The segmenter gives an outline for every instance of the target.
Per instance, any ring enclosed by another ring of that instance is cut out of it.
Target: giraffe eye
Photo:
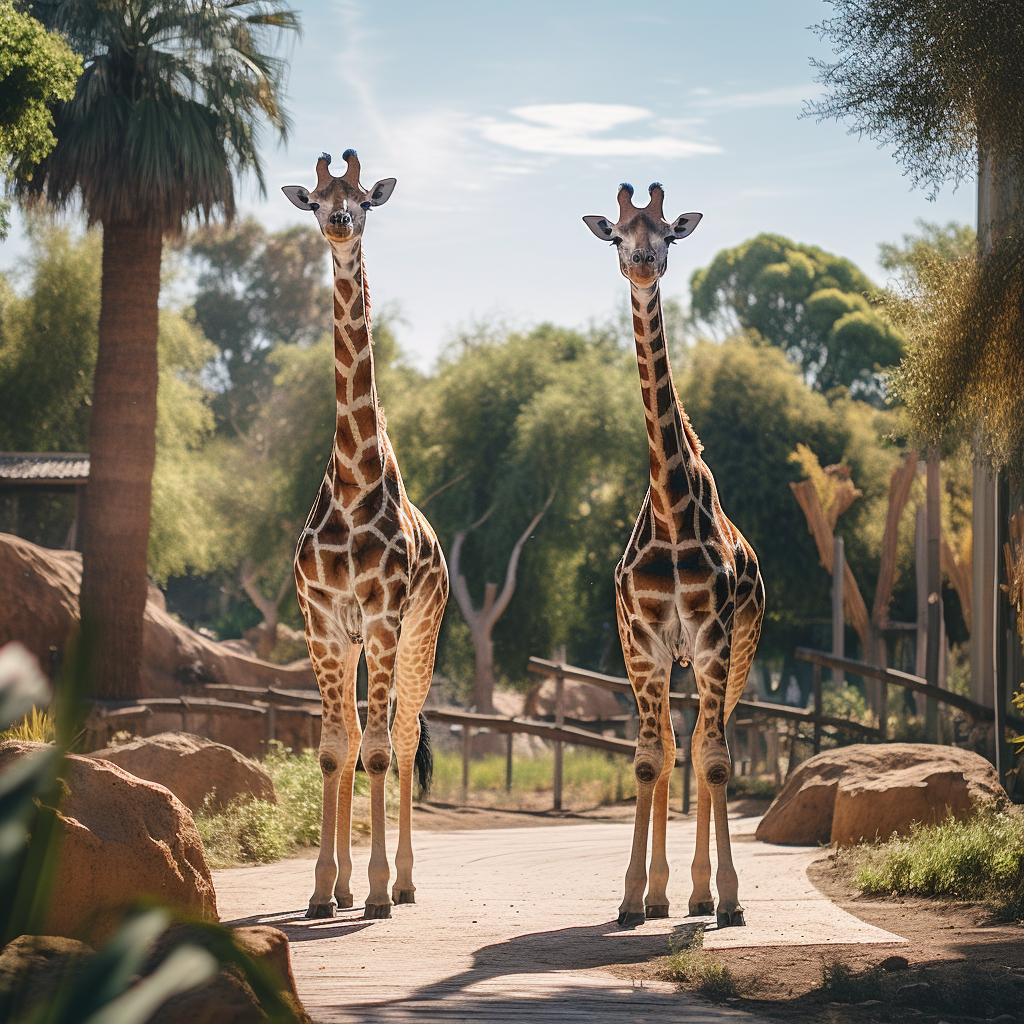
[[[309,202],[309,206],[310,210],[315,211],[320,208],[320,204],[315,202]]]

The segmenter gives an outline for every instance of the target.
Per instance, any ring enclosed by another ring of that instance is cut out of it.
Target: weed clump
[[[703,948],[703,928],[698,928],[688,941],[672,944],[671,954],[664,960],[661,975],[666,980],[672,981],[688,989],[696,991],[707,998],[718,1001],[737,996],[739,991],[736,980],[728,968]]]
[[[939,825],[929,826],[916,825],[908,837],[896,836],[874,848],[865,847],[861,854],[863,860],[856,874],[856,885],[867,893],[876,894],[890,893],[927,896],[947,896],[959,899],[985,901],[1004,919],[1024,918],[1024,818],[1015,813],[984,811],[964,822],[951,817]]]

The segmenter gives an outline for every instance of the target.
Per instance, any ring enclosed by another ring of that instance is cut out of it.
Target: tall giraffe
[[[360,755],[371,785],[371,850],[365,918],[389,918],[392,903],[413,903],[411,820],[413,764],[421,736],[419,714],[430,686],[437,637],[448,593],[448,573],[442,550],[429,524],[407,496],[376,392],[361,242],[367,211],[388,201],[396,180],[383,178],[366,191],[359,183],[360,165],[355,151],[347,150],[345,175],[335,178],[329,171],[331,157],[324,153],[316,163],[317,185],[313,193],[298,185],[282,189],[296,207],[312,211],[331,248],[334,273],[334,329],[337,420],[333,449],[320,491],[297,545],[295,566],[298,600],[304,617],[307,644],[321,692],[323,708],[319,761],[323,776],[322,840],[315,870],[315,886],[306,917],[333,917],[332,897],[339,908],[352,907],[350,833],[354,772]],[[385,780],[392,758],[393,743],[400,780],[399,837],[394,890],[388,898],[389,869],[385,844]],[[356,700],[356,675],[361,650],[365,650],[368,678],[368,705],[365,731],[361,732]],[[390,695],[394,679],[396,707],[389,733]]]
[[[637,794],[633,844],[617,923],[629,929],[651,918],[668,917],[666,834],[669,781],[676,757],[669,701],[669,678],[673,662],[693,665],[700,702],[691,744],[698,790],[696,848],[691,870],[693,889],[688,908],[690,916],[715,913],[711,889],[710,820],[713,806],[718,858],[718,927],[745,924],[728,832],[726,788],[732,767],[724,727],[743,691],[760,633],[765,598],[755,553],[721,509],[712,473],[701,457],[702,446],[680,404],[671,373],[665,340],[659,281],[666,269],[668,246],[692,233],[702,216],[698,213],[683,214],[670,224],[663,218],[663,186],[654,182],[646,208],[634,207],[632,186],[623,183],[618,190],[619,219],[614,223],[598,215],[582,218],[595,235],[617,247],[620,270],[630,283],[632,316],[649,445],[650,485],[628,544],[615,572],[617,619],[627,670],[638,704],[640,723],[634,766]],[[647,837],[653,805],[654,822],[649,887],[646,867]]]

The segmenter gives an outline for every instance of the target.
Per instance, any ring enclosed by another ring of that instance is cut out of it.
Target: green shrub
[[[264,801],[238,799],[219,812],[212,812],[212,793],[204,803],[204,807],[195,817],[197,828],[201,837],[208,862],[211,867],[227,867],[239,863],[263,863],[279,859],[286,853],[289,845],[289,835],[283,812],[278,806]]]
[[[666,980],[673,981],[712,1000],[722,1000],[738,995],[738,984],[727,967],[706,951],[703,946],[703,928],[698,928],[690,939],[683,943],[672,943],[672,953],[663,961],[661,976]]]
[[[861,854],[862,861],[856,875],[856,884],[866,892],[932,896],[942,895],[967,900],[982,900],[992,905],[1002,918],[1024,917],[1024,820],[1019,813],[984,811],[967,821],[959,822],[952,818],[936,826],[915,826],[908,837],[895,836],[874,848],[864,847]]]
[[[857,973],[847,964],[839,960],[832,960],[822,963],[822,983],[818,993],[824,1001],[849,1004],[878,998],[881,993],[880,988],[885,978],[876,968]]]

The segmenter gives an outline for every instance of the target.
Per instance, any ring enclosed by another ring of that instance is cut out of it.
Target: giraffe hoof
[[[387,919],[391,917],[391,908],[392,904],[388,903],[384,904],[377,904],[365,903],[363,919]]]
[[[331,902],[325,903],[319,903],[311,902],[305,914],[305,919],[328,919],[334,917],[334,906]]]
[[[396,889],[393,890],[392,897],[393,904],[397,905],[402,904],[415,904],[415,889]]]
[[[335,901],[339,910],[346,909],[350,909],[353,907],[354,901],[352,894],[341,894],[335,893]]]
[[[617,922],[619,927],[623,929],[632,929],[645,923],[646,919],[646,915],[642,912],[633,912],[623,911],[618,915]]]
[[[744,912],[742,908],[731,911],[719,911],[717,915],[717,927],[720,929],[728,927],[734,927],[745,926]]]
[[[646,919],[663,919],[669,917],[670,904],[648,904],[646,907]]]
[[[692,917],[710,916],[715,913],[715,909],[713,901],[700,901],[689,905],[687,916]]]

